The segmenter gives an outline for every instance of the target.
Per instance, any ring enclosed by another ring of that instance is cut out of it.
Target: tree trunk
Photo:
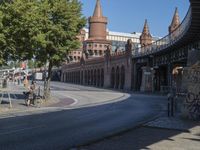
[[[45,84],[44,87],[44,94],[45,100],[48,100],[50,97],[50,84],[52,73],[52,63],[53,62],[49,61],[48,73],[48,77],[46,79],[46,83],[43,84]]]

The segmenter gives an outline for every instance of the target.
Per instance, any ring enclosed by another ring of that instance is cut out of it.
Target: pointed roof
[[[147,20],[146,18],[145,21],[143,31],[142,33],[144,34],[148,34],[146,35],[150,34],[148,25]]]
[[[95,9],[93,15],[95,17],[103,17],[102,10],[100,2],[100,0],[97,0],[96,3]]]
[[[152,37],[150,33],[147,21],[147,19],[145,19],[145,21],[143,31],[140,37],[140,43],[143,47],[144,46],[148,45],[152,43]]]
[[[178,12],[178,8],[176,6],[175,11],[171,25],[172,26],[176,26],[180,25],[180,21]]]

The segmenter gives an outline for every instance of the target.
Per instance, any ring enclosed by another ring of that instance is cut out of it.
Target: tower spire
[[[102,17],[103,16],[102,12],[101,3],[100,5],[100,0],[97,0],[96,3],[95,9],[93,15],[95,17]]]
[[[89,19],[89,39],[102,39],[106,40],[106,34],[107,36],[106,28],[107,22],[107,18],[102,15],[103,14],[102,12],[101,3],[100,5],[100,0],[97,0],[96,3],[96,5],[94,10],[93,17],[92,15]]]
[[[180,24],[180,21],[178,12],[178,8],[176,6],[175,11],[170,27],[169,25],[169,33],[173,32]]]
[[[146,35],[150,34],[148,25],[147,20],[146,18],[145,21],[143,30],[143,34],[148,34]]]
[[[147,19],[145,19],[145,21],[143,31],[140,37],[140,44],[143,46],[145,46],[152,43],[152,37],[150,33],[147,21]]]
[[[93,16],[92,16],[88,18],[89,28],[89,35],[87,40],[85,41],[86,45],[85,49],[88,51],[90,56],[92,56],[94,55],[95,57],[103,55],[105,51],[104,47],[111,45],[111,43],[108,39],[107,41],[107,25],[108,21],[107,17],[104,17],[102,11],[103,13],[101,5],[100,0],[96,0],[96,4],[94,10]]]

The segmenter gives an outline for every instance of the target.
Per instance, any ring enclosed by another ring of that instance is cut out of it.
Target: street
[[[166,98],[161,96],[155,96],[131,94],[131,95],[119,92],[109,90],[78,86],[55,82],[51,85],[52,93],[55,97],[55,95],[63,100],[69,93],[69,97],[78,99],[77,100],[76,104],[61,109],[47,113],[27,115],[0,119],[0,150],[27,150],[31,149],[38,150],[64,150],[104,138],[132,128],[153,118],[161,112],[161,108],[165,103]],[[93,105],[88,105],[92,100],[94,99]],[[130,95],[122,99],[123,95]],[[112,93],[116,96],[112,98]],[[104,100],[105,99],[110,102],[108,103]],[[81,97],[85,94],[85,98]]]

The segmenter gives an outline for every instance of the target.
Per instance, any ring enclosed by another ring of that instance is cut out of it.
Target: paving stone
[[[200,122],[195,122],[181,119],[180,117],[170,118],[163,116],[161,117],[148,123],[143,126],[115,136],[106,139],[95,143],[92,143],[89,145],[81,147],[81,148],[85,148],[88,150],[145,150],[149,149],[154,150],[199,150],[200,148]]]
[[[184,119],[178,116],[179,117],[161,117],[144,125],[144,126],[155,127],[162,128],[171,129],[178,130],[189,131],[189,129],[190,129],[198,124],[198,122],[193,121]],[[199,124],[200,126],[200,121]]]

